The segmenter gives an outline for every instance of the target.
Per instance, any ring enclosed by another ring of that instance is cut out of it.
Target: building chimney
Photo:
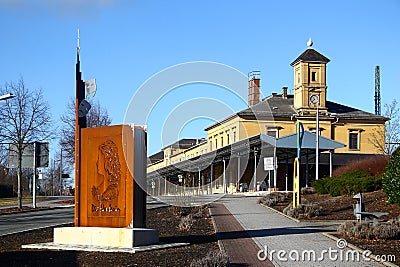
[[[287,96],[288,87],[282,87],[282,98],[285,98],[286,100]]]
[[[260,102],[260,71],[253,71],[248,73],[248,105],[249,107],[254,105]]]

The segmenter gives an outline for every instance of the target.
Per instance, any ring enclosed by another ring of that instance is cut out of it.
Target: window
[[[233,142],[236,142],[236,131],[233,131]]]
[[[359,132],[350,132],[349,135],[349,149],[352,150],[359,150]]]
[[[267,135],[272,137],[277,138],[277,131],[275,130],[267,130]]]
[[[311,74],[311,81],[315,82],[316,80],[317,82],[317,72],[314,72],[314,70]]]
[[[210,146],[210,150],[212,150],[212,140],[210,138],[209,142]]]
[[[284,128],[280,126],[267,126],[266,129],[266,135],[269,136],[276,138],[279,138],[280,134],[279,133],[280,130]]]
[[[300,83],[300,72],[298,72],[297,75],[297,83]]]
[[[226,135],[227,137],[227,145],[231,144],[230,143],[230,139],[229,136],[230,138],[228,131]]]
[[[218,146],[218,141],[216,137],[215,142],[215,147],[217,150]]]
[[[221,136],[221,147],[225,146],[224,145],[223,140],[223,136]]]

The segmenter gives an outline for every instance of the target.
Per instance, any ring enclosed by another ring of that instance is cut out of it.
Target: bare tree
[[[0,90],[1,94],[11,93],[16,96],[12,99],[2,101],[0,111],[0,137],[1,141],[15,144],[18,162],[17,181],[18,207],[22,209],[22,186],[21,182],[22,176],[22,156],[25,146],[29,143],[39,141],[48,141],[53,135],[50,110],[48,103],[43,98],[41,90],[30,90],[26,87],[22,78],[16,83],[7,83]]]
[[[375,129],[371,136],[369,140],[372,145],[381,153],[385,153],[386,154],[391,155],[394,151],[400,144],[400,110],[398,106],[398,103],[395,98],[390,104],[385,104],[384,106],[385,110],[383,115],[390,119],[386,122],[385,129],[379,128]]]
[[[62,124],[63,124],[61,128],[60,145],[62,149],[65,153],[63,156],[71,167],[74,163],[75,158],[74,154],[75,148],[75,99],[71,98],[67,105],[67,109],[65,113],[61,117]],[[111,119],[108,114],[107,110],[103,107],[97,102],[90,101],[91,106],[92,106],[87,115],[87,127],[91,128],[103,126],[107,126],[111,124]]]

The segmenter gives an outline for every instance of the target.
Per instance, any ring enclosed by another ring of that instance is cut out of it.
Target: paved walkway
[[[324,222],[318,223],[303,222],[297,223],[286,217],[267,208],[257,204],[258,197],[247,197],[227,196],[211,205],[211,210],[216,226],[218,239],[234,266],[288,266],[384,266],[377,263],[364,260],[363,256],[348,248],[340,249],[335,241],[321,234],[323,232],[331,231],[336,228],[337,224]]]

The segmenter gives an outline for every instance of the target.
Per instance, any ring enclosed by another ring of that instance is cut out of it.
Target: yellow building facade
[[[171,165],[178,164],[189,166],[189,170],[179,172],[185,174],[193,173],[194,186],[208,186],[207,190],[214,192],[233,192],[237,190],[240,183],[251,183],[255,179],[260,183],[268,176],[261,166],[262,155],[248,156],[247,165],[240,164],[240,156],[233,161],[234,147],[248,140],[255,144],[249,146],[251,151],[257,152],[255,137],[263,135],[273,137],[277,139],[296,133],[297,125],[300,121],[306,131],[316,133],[318,112],[318,126],[320,136],[342,143],[344,147],[336,149],[334,153],[334,160],[338,161],[338,166],[346,161],[365,156],[385,153],[377,147],[385,147],[385,135],[378,136],[374,133],[384,133],[387,118],[327,100],[327,65],[330,60],[311,47],[313,43],[309,43],[307,49],[290,64],[293,68],[293,94],[288,94],[288,87],[283,87],[281,93],[273,93],[260,101],[260,77],[258,72],[249,72],[248,101],[249,107],[207,127],[205,139],[192,139],[193,144],[180,147],[176,145],[164,148],[158,158],[150,156],[148,168],[148,174],[151,180],[155,177],[155,173],[161,173],[157,178],[172,176],[182,175],[177,171],[171,171]],[[283,159],[278,160],[278,181],[273,187],[288,187],[287,179],[290,174],[291,168],[286,160],[286,167]],[[219,161],[212,161],[210,166],[204,166],[192,172],[191,168],[196,169],[195,160],[191,166],[189,160],[212,154],[221,155]],[[224,179],[217,184],[224,184],[223,189],[211,191],[214,181]],[[308,162],[310,180],[315,179],[311,174],[314,162]],[[321,154],[321,166],[326,165],[326,152]],[[329,174],[326,167],[322,169],[321,177]],[[237,152],[238,155],[251,155],[251,152]],[[227,170],[227,161],[233,165],[232,170]],[[282,186],[284,180],[281,176],[286,176],[286,186]],[[227,177],[228,174],[236,176],[235,178]],[[253,168],[252,162],[258,162]],[[219,173],[219,177],[214,176]]]

